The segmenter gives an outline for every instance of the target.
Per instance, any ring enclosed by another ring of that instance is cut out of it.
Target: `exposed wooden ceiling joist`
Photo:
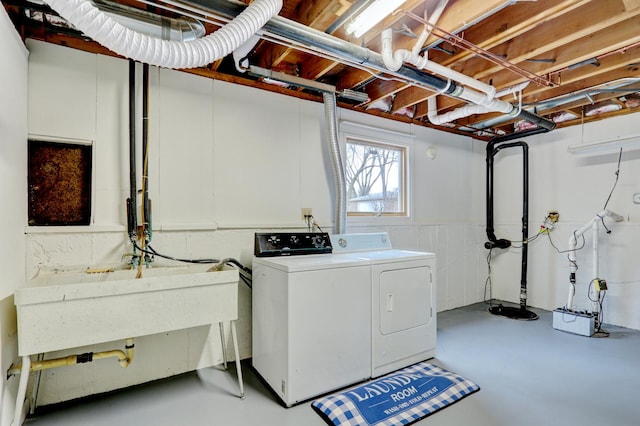
[[[596,101],[614,102],[621,110],[562,122],[562,126],[638,111],[637,102],[625,102],[625,96],[635,97],[639,85],[631,84],[617,92],[611,91],[549,107],[545,101],[625,78],[640,78],[640,0],[448,0],[436,26],[525,70],[552,82],[549,86],[531,83],[523,91],[522,103],[549,119],[564,111],[582,114]],[[443,126],[432,126],[427,117],[427,98],[437,96],[438,112],[450,111],[465,104],[458,99],[440,95],[411,81],[392,78],[387,74],[318,53],[312,44],[304,49],[266,38],[247,56],[250,64],[291,74],[305,79],[333,85],[339,90],[348,89],[366,92],[370,100],[362,103],[339,99],[341,106],[393,119],[485,139],[487,134],[470,130],[500,115],[492,113],[463,117]],[[356,5],[363,0],[323,0],[317,1],[285,0],[279,16],[379,53],[381,46],[380,32],[389,27],[395,30],[393,49],[412,49],[424,25],[404,13],[397,13],[385,19],[359,39],[346,35],[344,27]],[[432,34],[421,47],[430,60],[502,89],[523,81],[522,76],[464,49],[451,39],[442,40]],[[43,6],[24,0],[1,0],[22,38],[32,38],[100,54],[115,54],[69,28],[64,28],[42,18]],[[208,77],[256,87],[306,99],[321,101],[321,94],[307,88],[277,86],[265,83],[259,78],[238,71],[228,57],[199,68],[185,71]],[[116,3],[171,17],[181,14],[177,8],[162,1],[110,0]],[[400,8],[428,20],[443,0],[409,0]],[[509,133],[514,131],[513,120],[501,120],[494,127]],[[215,31],[220,24],[205,22],[206,32]],[[390,110],[370,108],[383,100]],[[518,103],[510,94],[505,100]],[[412,110],[412,118],[407,118],[406,109]],[[215,3],[202,1],[202,7]],[[199,0],[188,0],[192,7]]]

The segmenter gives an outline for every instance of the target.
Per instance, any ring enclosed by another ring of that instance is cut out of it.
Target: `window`
[[[347,194],[347,211],[349,215],[372,215],[376,216],[385,215],[406,216],[406,206],[405,195],[406,189],[405,166],[406,148],[347,136],[345,147],[346,152],[345,159]]]
[[[92,147],[87,145],[31,140],[28,146],[28,222],[29,226],[76,225],[89,225],[91,214],[91,184],[92,162]]]

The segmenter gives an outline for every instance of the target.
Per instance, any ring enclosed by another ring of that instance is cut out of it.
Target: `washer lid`
[[[254,265],[262,265],[270,267],[286,272],[299,272],[341,268],[359,266],[368,266],[370,261],[359,254],[324,254],[296,256],[286,256],[262,258],[254,257],[253,262]]]

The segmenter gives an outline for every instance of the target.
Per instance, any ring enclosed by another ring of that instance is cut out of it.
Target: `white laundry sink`
[[[59,350],[216,323],[237,319],[237,297],[238,271],[230,267],[220,271],[206,272],[212,265],[196,264],[185,266],[164,266],[142,269],[142,278],[136,279],[137,270],[109,269],[109,272],[94,272],[106,270],[97,268],[86,270],[43,270],[23,288],[17,289],[15,295],[18,319],[19,354],[22,356]]]

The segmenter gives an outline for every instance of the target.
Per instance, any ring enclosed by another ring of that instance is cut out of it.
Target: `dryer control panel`
[[[254,255],[257,257],[267,257],[297,255],[313,254],[332,253],[332,248],[331,241],[328,233],[316,232],[303,232],[301,233],[256,233],[255,238]]]

